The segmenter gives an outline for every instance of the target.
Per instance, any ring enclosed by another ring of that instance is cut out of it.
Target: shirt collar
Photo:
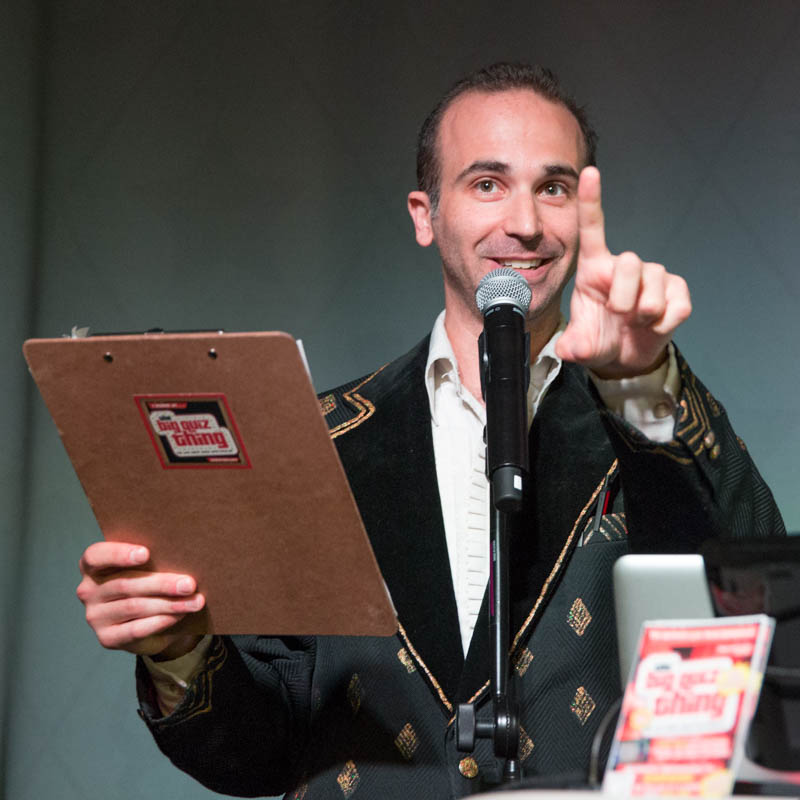
[[[456,392],[481,418],[485,420],[485,410],[481,403],[462,385],[453,349],[445,329],[445,313],[443,309],[437,317],[431,333],[428,356],[425,369],[425,382],[431,416],[434,423],[438,426],[436,396],[436,388],[446,381],[451,382]],[[531,378],[528,396],[529,423],[547,389],[561,370],[562,360],[555,354],[555,344],[567,325],[562,314],[556,330],[540,352],[531,368]]]

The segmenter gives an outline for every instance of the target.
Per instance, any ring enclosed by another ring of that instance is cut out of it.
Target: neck
[[[446,304],[445,329],[457,360],[460,380],[473,396],[482,402],[478,348],[478,338],[483,329],[483,319],[477,312],[465,313]],[[526,329],[530,334],[530,363],[533,364],[544,346],[552,336],[558,326],[560,315],[559,309],[555,307],[554,312],[549,312],[543,316],[527,321]]]

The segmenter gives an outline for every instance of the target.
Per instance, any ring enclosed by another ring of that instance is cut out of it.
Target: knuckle
[[[79,567],[83,574],[91,574],[106,568],[112,561],[108,542],[103,541],[101,542],[95,542],[89,545],[84,552],[80,560]]]
[[[644,302],[640,305],[639,312],[640,316],[649,319],[659,318],[663,313],[665,309],[665,306],[663,302],[659,302],[654,300]]]
[[[622,253],[617,256],[615,268],[617,273],[627,277],[634,276],[641,272],[642,268],[642,262],[635,253],[627,251]]]
[[[107,629],[101,629],[96,631],[96,634],[99,642],[104,648],[113,649],[117,647],[117,641],[115,636]]]
[[[670,290],[676,295],[680,295],[684,294],[688,295],[689,291],[688,285],[686,281],[682,276],[674,274],[667,274],[667,284]]]
[[[131,638],[140,642],[151,635],[154,623],[154,620],[135,619],[130,625]]]
[[[94,550],[93,552],[94,545],[90,545],[83,553],[79,561],[79,569],[82,574],[85,574],[94,568]]]
[[[85,604],[91,596],[91,589],[87,581],[85,579],[79,583],[76,589],[76,594],[78,598],[81,602]]]
[[[146,640],[152,639],[154,635],[160,632],[172,622],[169,619],[162,616],[146,619],[142,618],[132,621],[130,625],[130,638],[140,644]]]
[[[133,618],[141,617],[144,613],[144,604],[141,598],[137,597],[128,597],[121,601],[120,610],[127,616]]]

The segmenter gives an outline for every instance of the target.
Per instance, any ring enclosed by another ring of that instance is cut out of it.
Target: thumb
[[[556,355],[563,360],[568,361],[577,361],[580,357],[581,343],[585,340],[574,321],[570,321],[562,334],[557,341],[555,347]]]

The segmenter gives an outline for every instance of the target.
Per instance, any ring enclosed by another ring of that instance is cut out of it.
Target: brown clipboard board
[[[174,630],[195,633],[294,635],[393,635],[397,629],[396,615],[297,346],[290,335],[277,332],[120,335],[27,340],[24,355],[106,539],[146,545],[152,553],[146,569],[192,574],[206,598],[206,608],[183,619]]]

